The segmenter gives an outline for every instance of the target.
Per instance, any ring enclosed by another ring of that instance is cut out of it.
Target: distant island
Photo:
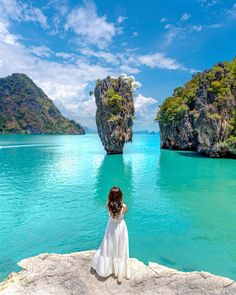
[[[160,125],[161,145],[162,148],[183,150],[195,150],[211,157],[236,157],[236,58],[231,62],[224,62],[216,64],[213,68],[197,74],[182,87],[176,88],[172,96],[167,98],[161,106],[156,118]]]
[[[62,115],[51,99],[49,99],[45,93],[26,75],[17,73],[0,79],[0,134],[85,134],[85,130],[80,124],[66,118]]]
[[[142,130],[138,130],[133,132],[135,134],[157,134],[160,132],[156,131]]]

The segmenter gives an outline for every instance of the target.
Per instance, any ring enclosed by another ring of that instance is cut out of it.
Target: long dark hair
[[[122,209],[123,204],[122,197],[122,193],[119,187],[115,186],[113,186],[110,190],[110,191],[108,195],[108,199],[107,204],[108,209],[112,216],[114,218],[119,215]]]

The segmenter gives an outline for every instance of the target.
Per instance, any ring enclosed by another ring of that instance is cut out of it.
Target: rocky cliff
[[[134,113],[134,107],[132,91],[132,79],[128,78],[120,77],[116,79],[112,78],[108,76],[108,77],[102,80],[97,80],[96,87],[94,93],[97,107],[96,118],[97,130],[103,145],[108,154],[115,154],[123,152],[123,147],[126,142],[132,141],[132,129]]]
[[[179,87],[174,90],[173,96],[167,98],[162,105],[157,115],[157,120],[160,126],[161,144],[161,148],[185,150],[189,149],[201,152],[211,157],[235,157],[236,153],[236,58],[231,62],[225,62],[216,64],[213,68],[197,74],[193,76],[192,80],[188,81],[183,87]]]
[[[60,112],[54,104],[46,95],[29,77],[24,74],[13,74],[5,78],[0,78],[0,133],[23,133],[44,134],[42,133],[51,134],[84,134],[84,130],[82,126],[74,121],[66,119]]]
[[[118,285],[116,278],[112,275],[107,278],[102,278],[97,275],[91,267],[91,258],[95,251],[85,251],[81,252],[61,255],[62,254],[42,254],[38,256],[23,260],[18,264],[23,270],[17,273],[12,273],[4,282],[0,284],[0,295],[70,295],[76,295],[80,294],[87,295],[102,295],[119,294],[126,295],[130,294],[161,295],[219,295],[236,295],[236,283],[232,280],[205,272],[182,272],[154,263],[149,262],[148,266],[134,258],[130,258],[131,270],[131,278],[128,280],[125,279]]]

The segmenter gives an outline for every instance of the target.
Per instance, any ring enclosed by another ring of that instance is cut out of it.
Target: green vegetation
[[[156,120],[161,123],[163,127],[170,125],[173,122],[177,119],[181,117],[185,111],[186,111],[190,108],[184,103],[182,98],[177,96],[178,97],[171,97],[167,98],[161,107],[157,115],[157,116]]]
[[[236,136],[236,111],[234,108],[232,111],[232,118],[227,122],[227,126],[228,132],[234,136]]]
[[[162,105],[158,111],[156,120],[161,123],[164,127],[169,125],[174,121],[181,117],[185,111],[191,110],[196,97],[196,92],[198,88],[199,84],[199,79],[197,75],[196,74],[193,78],[182,87],[179,87],[174,90],[174,92],[173,96],[167,98]]]
[[[115,122],[121,120],[121,117],[118,115],[111,114],[108,119],[108,121],[113,122]]]
[[[226,148],[233,154],[236,154],[236,138],[235,136],[231,136],[223,143]]]
[[[101,79],[97,79],[96,82],[96,86],[100,85],[102,81]]]
[[[206,115],[209,119],[214,120],[220,120],[221,118],[221,116],[217,113],[213,113],[207,112]]]
[[[233,96],[236,90],[236,58],[231,62],[226,62],[217,64],[210,70],[194,75],[191,80],[186,83],[183,87],[179,87],[174,90],[173,96],[167,98],[160,108],[157,114],[156,120],[164,127],[169,126],[167,125],[178,123],[178,119],[182,116],[185,111],[189,110],[196,120],[200,116],[195,109],[195,103],[198,91],[203,84],[206,87],[208,95],[212,100],[212,105],[220,110],[224,104],[226,104]],[[234,113],[233,117],[230,121],[228,128],[232,130],[236,130],[236,119],[235,110],[231,109]],[[207,115],[210,119],[219,120],[222,116],[217,112],[212,113],[207,113]]]
[[[13,75],[0,79],[0,104],[1,108],[0,115],[0,133],[30,133],[63,134],[83,134],[84,132],[83,128],[77,123],[64,117],[55,105],[33,81],[29,77],[24,74],[13,74]]]
[[[115,91],[113,87],[112,87],[104,94],[103,103],[109,107],[109,109],[113,115],[118,115],[122,109],[123,103],[123,97],[118,94],[119,93]]]

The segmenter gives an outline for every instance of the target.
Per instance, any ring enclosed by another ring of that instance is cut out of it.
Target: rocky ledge
[[[5,281],[0,284],[0,295],[13,295],[18,294],[31,295],[42,295],[53,294],[57,295],[74,294],[92,295],[97,294],[138,294],[158,294],[162,295],[185,294],[199,294],[209,295],[214,294],[236,294],[236,283],[230,279],[218,276],[205,272],[182,272],[162,266],[158,264],[149,262],[148,266],[136,259],[130,258],[131,268],[131,280],[124,279],[120,284],[113,275],[105,279],[98,276],[90,266],[90,262],[94,251],[86,251],[69,254],[42,254],[38,256],[22,260],[18,264],[23,270],[17,273],[12,273]]]

